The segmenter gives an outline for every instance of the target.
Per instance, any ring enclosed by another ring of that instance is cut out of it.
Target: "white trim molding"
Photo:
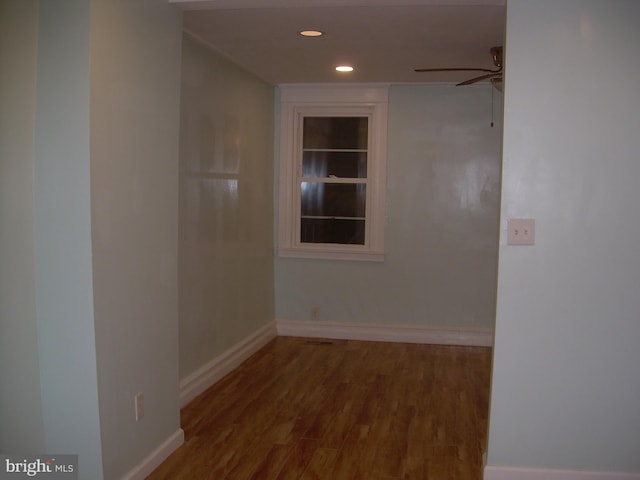
[[[172,453],[184,443],[184,431],[180,428],[171,435],[157,448],[147,456],[137,465],[123,476],[121,480],[143,480],[150,474]]]
[[[277,334],[276,326],[276,322],[272,321],[251,335],[230,348],[201,367],[180,381],[179,388],[179,394],[180,406],[183,407],[201,393],[211,386],[238,366],[244,361],[274,338]]]
[[[640,480],[640,473],[608,472],[586,471],[525,468],[487,465],[484,469],[483,480]]]
[[[391,85],[387,83],[352,83],[346,84],[324,83],[309,83],[301,84],[280,84],[281,94],[281,101],[285,103],[325,103],[329,102],[334,103],[345,103],[350,104],[355,102],[362,103],[388,103],[388,91]]]
[[[493,346],[494,331],[490,329],[451,328],[419,326],[409,326],[387,325],[355,323],[325,322],[286,320],[277,320],[277,334],[281,336],[294,336],[316,338],[322,338],[409,343],[451,345],[478,346],[489,347]]]

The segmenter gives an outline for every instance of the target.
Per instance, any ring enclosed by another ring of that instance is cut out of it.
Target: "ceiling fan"
[[[436,72],[459,71],[469,71],[486,72],[483,74],[472,78],[457,84],[457,86],[461,86],[470,85],[485,80],[490,80],[491,83],[497,90],[502,91],[503,81],[502,73],[503,67],[503,46],[495,46],[490,49],[491,56],[496,69],[474,68],[421,68],[413,70],[416,72]]]

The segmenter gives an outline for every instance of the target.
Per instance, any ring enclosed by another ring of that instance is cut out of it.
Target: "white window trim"
[[[384,255],[386,170],[388,85],[370,85],[351,84],[347,85],[280,85],[281,98],[280,153],[278,254],[282,257],[288,257],[345,260],[384,261]],[[368,158],[367,189],[367,215],[365,245],[320,244],[300,243],[299,238],[299,212],[296,182],[297,151],[298,145],[296,130],[299,118],[303,113],[307,115],[325,115],[355,114],[372,116],[369,131],[371,142]]]

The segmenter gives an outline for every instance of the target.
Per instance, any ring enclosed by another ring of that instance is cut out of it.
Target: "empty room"
[[[31,462],[73,459],[73,479],[360,479],[611,480],[640,478],[639,409],[640,269],[638,200],[640,97],[637,93],[640,4],[630,0],[402,0],[56,0],[3,0],[0,4],[0,179],[2,228],[0,232],[0,466],[8,475]]]
[[[420,478],[431,476],[479,478],[486,444],[490,361],[495,311],[502,118],[502,92],[485,76],[489,69],[500,79],[501,51],[495,61],[490,48],[501,46],[504,30],[504,6],[453,7],[416,5],[185,10],[183,20],[180,156],[179,271],[180,369],[185,445],[150,478],[209,475],[213,478]],[[259,370],[244,365],[203,397],[193,398],[250,352],[270,341],[275,333],[280,337],[250,361]],[[442,48],[459,37],[462,30],[470,38],[467,57]],[[336,71],[339,61],[352,63],[353,71]],[[427,66],[444,71],[415,72]],[[470,71],[447,70],[461,65]]]

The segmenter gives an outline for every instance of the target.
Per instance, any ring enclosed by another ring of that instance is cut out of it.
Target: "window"
[[[384,259],[384,206],[386,159],[387,87],[337,86],[283,86],[282,92],[279,232],[279,252],[280,256],[380,261]]]

